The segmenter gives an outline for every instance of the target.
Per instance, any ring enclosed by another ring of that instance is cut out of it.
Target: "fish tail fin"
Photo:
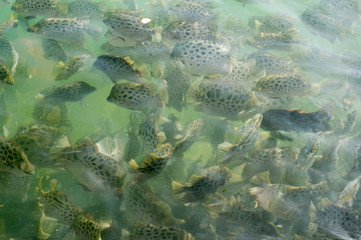
[[[185,191],[184,189],[186,186],[175,181],[172,181],[172,186],[173,192],[174,194],[178,194],[183,192]]]
[[[55,65],[53,69],[53,73],[52,73],[55,78],[55,80],[61,80],[62,71],[65,67],[65,64],[61,61]]]

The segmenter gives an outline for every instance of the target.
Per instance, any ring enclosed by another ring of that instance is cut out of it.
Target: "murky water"
[[[0,156],[0,239],[217,239],[361,239],[361,196],[359,192],[360,160],[360,53],[360,3],[356,0],[323,1],[317,0],[249,0],[243,4],[236,0],[212,1],[127,1],[77,1],[86,4],[74,16],[87,15],[87,6],[96,2],[102,17],[85,16],[84,38],[62,42],[56,39],[70,58],[82,55],[89,55],[83,66],[66,80],[55,81],[54,68],[60,60],[46,59],[42,39],[54,39],[46,34],[27,30],[46,17],[70,17],[72,1],[27,0],[5,3],[0,0],[0,24],[8,19],[18,3],[35,2],[32,10],[17,10],[17,26],[6,32],[0,39],[9,41],[19,57],[10,60],[12,66],[17,65],[13,85],[1,83],[0,116],[1,127]],[[104,68],[113,66],[107,73],[92,65],[100,55],[119,55],[126,52],[117,63],[107,61]],[[166,33],[172,25],[178,31],[187,24],[190,33],[182,36],[196,35],[193,40],[171,38]],[[68,91],[61,87],[81,80],[95,88],[81,96],[80,90]],[[44,2],[52,2],[60,12],[28,14]],[[140,82],[135,83],[117,71],[112,83],[110,72],[117,68],[130,68]],[[119,16],[137,19],[124,25],[109,24],[110,20]],[[132,48],[124,50],[116,47],[107,34],[107,30],[119,37],[117,44]],[[155,60],[158,42],[168,49],[167,53]],[[130,34],[126,31],[139,31],[140,20],[150,33]],[[0,43],[0,59],[5,62],[9,59]],[[151,54],[149,48],[139,55],[138,50],[149,43],[153,47]],[[210,39],[204,40],[201,31],[208,27]],[[312,10],[315,18],[306,19],[305,12]],[[146,79],[143,63],[152,76]],[[118,92],[112,90],[116,81],[121,88]],[[265,58],[254,58],[258,53]],[[130,64],[126,56],[135,61]],[[125,11],[111,13],[117,9]]]

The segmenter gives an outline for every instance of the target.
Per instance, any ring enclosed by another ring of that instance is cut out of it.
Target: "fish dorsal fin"
[[[269,171],[264,171],[266,172],[262,172],[254,176],[250,179],[250,182],[257,185],[269,184],[270,182],[270,175]]]
[[[123,57],[123,61],[124,59],[129,65],[134,66],[135,62],[132,60],[131,59],[129,56],[125,56],[127,57]]]
[[[153,83],[151,82],[147,82],[143,84],[143,88],[148,91],[152,94],[156,94],[158,90],[157,86]]]

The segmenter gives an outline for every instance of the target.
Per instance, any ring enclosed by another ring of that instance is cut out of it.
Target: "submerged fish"
[[[303,76],[305,75],[295,72],[289,73],[278,73],[269,75],[262,78],[256,83],[255,89],[262,92],[266,95],[273,98],[281,97],[294,96],[296,95],[301,96],[310,93],[311,85],[306,83],[308,76]]]
[[[236,82],[215,82],[207,80],[204,80],[199,83],[199,81],[194,83],[189,89],[186,96],[187,102],[191,103],[193,102],[197,103],[195,109],[198,111],[204,112],[212,115],[224,117],[231,119],[236,119],[238,115],[241,111],[246,110],[253,106],[257,104],[257,99],[254,93],[243,86],[243,85]]]
[[[141,223],[137,223],[132,226],[131,234],[130,232],[129,240],[136,240],[140,239],[149,240],[164,240],[168,239],[177,240],[194,240],[195,238],[189,233],[188,233],[181,229],[174,227],[157,226],[149,224]]]
[[[11,74],[14,75],[19,64],[20,60],[19,55],[12,45],[12,43],[4,39],[0,39],[0,60],[2,60],[5,64],[10,71],[11,69]]]
[[[266,111],[263,115],[263,120],[260,126],[266,130],[274,131],[281,130],[285,131],[308,132],[313,132],[326,131],[330,129],[329,120],[331,119],[330,112],[325,109],[322,109],[316,112],[304,113],[298,110],[292,110],[273,109]]]
[[[117,83],[120,79],[124,79],[130,81],[138,82],[142,82],[141,76],[148,78],[150,78],[150,74],[145,65],[142,66],[137,69],[134,68],[134,62],[128,57],[122,57],[111,55],[102,55],[97,57],[97,59],[94,63],[93,66],[103,72],[111,79],[113,83]]]
[[[90,20],[84,20],[76,18],[62,18],[45,18],[41,20],[36,24],[28,28],[28,32],[32,32],[37,33],[41,35],[45,38],[56,40],[82,44],[84,40],[84,35],[86,32],[92,36],[96,37],[103,30],[99,27],[90,25]]]
[[[227,74],[232,71],[231,56],[229,43],[226,41],[216,41],[218,42],[207,40],[189,40],[187,41],[182,41],[177,43],[173,49],[171,56],[175,61],[178,67],[182,70],[191,74],[199,75],[206,74]]]
[[[0,23],[0,36],[2,36],[6,33],[11,29],[18,26],[17,25],[18,20],[16,18],[16,13],[15,15],[11,14],[10,15],[9,19],[6,20]]]
[[[89,214],[84,214],[80,213],[82,214],[78,214],[74,222],[71,224],[70,228],[75,234],[78,240],[88,240],[92,239],[97,240],[101,240],[101,232],[105,230],[106,229],[110,228],[110,224],[107,222],[98,222]]]
[[[55,40],[44,38],[41,39],[42,48],[44,52],[44,57],[49,60],[66,62],[68,58],[68,57],[62,46]]]
[[[83,141],[73,146],[64,147],[59,149],[52,157],[56,166],[63,167],[70,171],[78,180],[81,185],[86,189],[93,192],[106,193],[111,193],[118,197],[123,193],[123,182],[126,174],[123,168],[119,162],[105,155],[100,153],[98,147],[89,140],[85,138]]]
[[[157,128],[157,119],[156,115],[152,113],[144,119],[144,121],[140,124],[139,129],[139,135],[142,141],[143,145],[143,151],[148,152],[152,152],[159,146],[164,142],[165,138],[164,132],[159,132]]]
[[[82,55],[80,56],[76,56],[72,58],[67,62],[64,64],[61,60],[58,64],[54,66],[54,70],[55,80],[65,80],[67,79],[80,70],[87,62],[90,57],[90,55]]]
[[[0,160],[1,158],[0,167],[0,172],[11,173],[11,174],[20,175],[30,175],[34,174],[34,166],[29,162],[27,157],[24,152],[18,144],[10,140],[4,138],[0,138]]]
[[[55,88],[47,89],[42,91],[41,94],[44,95],[44,100],[47,101],[55,103],[75,102],[81,100],[88,95],[96,90],[96,88],[83,81],[78,81]]]
[[[258,29],[259,32],[276,33],[285,33],[290,32],[295,30],[295,24],[292,18],[288,17],[264,16],[254,16],[248,19],[248,25],[253,28]]]
[[[195,22],[179,21],[175,21],[167,26],[162,32],[162,38],[168,40],[174,41],[193,40],[211,40],[215,39],[215,27],[206,23]]]
[[[121,107],[127,108],[132,110],[136,110],[144,112],[151,112],[163,106],[164,103],[163,98],[167,103],[167,97],[165,92],[164,94],[165,89],[158,91],[157,87],[154,83],[149,82],[145,83],[119,83],[113,86],[109,96],[107,97],[107,101],[115,104]]]
[[[87,18],[96,19],[100,19],[104,12],[103,11],[103,4],[99,2],[95,2],[87,0],[77,0],[79,1],[74,1],[69,3],[68,6],[68,10],[67,15],[70,17]]]
[[[299,40],[297,40],[297,35],[294,33],[265,33],[261,32],[254,35],[247,40],[246,43],[256,48],[263,49],[267,49],[265,50],[271,49],[284,50],[288,51],[288,50],[292,49],[295,44],[299,43]]]
[[[224,185],[228,181],[231,176],[231,172],[226,168],[213,167],[213,168],[208,169],[208,172],[206,176],[197,176],[193,175],[189,180],[187,185],[183,185],[178,183],[174,181],[172,182],[172,186],[175,194],[184,193],[186,194],[181,199],[186,203],[191,203],[205,200],[208,196],[216,192],[218,188]]]
[[[30,1],[26,0],[16,0],[11,9],[17,12],[22,16],[26,18],[34,18],[40,15],[43,16],[48,17],[57,15],[57,14],[65,11],[65,5],[61,5],[59,4],[60,0],[34,0]]]

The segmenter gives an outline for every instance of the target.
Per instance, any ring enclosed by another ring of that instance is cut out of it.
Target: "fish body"
[[[256,51],[249,54],[246,58],[247,61],[254,59],[256,62],[254,70],[255,73],[259,73],[265,70],[268,75],[274,74],[277,73],[287,72],[288,71],[288,67],[291,62],[291,60],[289,59],[280,57],[267,52],[260,51]]]
[[[232,82],[215,82],[207,80],[203,80],[198,86],[195,84],[191,86],[187,93],[186,97],[188,102],[196,102],[197,104],[195,108],[198,111],[204,112],[213,115],[217,116],[226,117],[230,119],[235,119],[240,112],[248,109],[253,106],[257,104],[257,99],[254,93],[246,88],[241,84],[236,83]]]
[[[208,174],[205,176],[197,176],[193,175],[189,180],[188,185],[182,185],[176,182],[173,182],[172,185],[175,195],[176,194],[184,192],[185,194],[182,199],[185,203],[189,203],[201,201],[211,194],[215,193],[219,187],[223,186],[227,182],[231,176],[231,172],[226,168],[213,167],[215,168],[210,168]]]
[[[57,15],[59,10],[59,5],[60,0],[31,0],[33,1],[25,0],[16,0],[11,9],[14,11],[18,12],[21,16],[28,18],[33,18],[40,15],[43,16],[48,17]]]
[[[101,240],[101,232],[110,227],[110,224],[107,222],[98,222],[89,214],[78,214],[75,220],[71,225],[70,228],[75,234],[78,240]]]
[[[175,109],[179,112],[181,112],[185,105],[186,98],[185,100],[187,90],[188,90],[195,78],[194,76],[188,73],[186,73],[174,67],[170,67],[170,69],[167,74],[166,73],[165,79],[167,82],[167,88],[169,96],[168,104],[167,105],[174,108]]]
[[[39,185],[37,189],[38,196],[37,200],[40,207],[46,216],[57,219],[56,220],[60,223],[70,226],[76,219],[79,214],[83,212],[81,208],[76,205],[70,200],[69,196],[62,192],[57,191],[56,188],[59,183],[55,180],[51,181],[51,186],[48,192],[43,191],[42,186],[42,177],[39,182]]]
[[[41,40],[42,48],[44,53],[44,57],[47,59],[52,60],[58,62],[60,61],[65,62],[67,61],[68,57],[62,46],[55,40],[51,39],[43,38]]]
[[[165,39],[173,41],[196,40],[211,40],[215,39],[215,35],[213,30],[212,32],[212,27],[207,24],[203,23],[195,22],[179,21],[175,21],[167,26],[162,32],[162,38]]]
[[[196,40],[190,40],[188,41],[182,41],[177,43],[172,51],[171,56],[176,62],[177,66],[182,70],[191,74],[197,75],[208,74],[229,74],[232,70],[230,47],[228,41],[222,41]]]
[[[10,14],[10,15],[9,19],[6,20],[0,23],[0,36],[2,36],[6,33],[11,29],[17,26],[18,19],[17,21],[16,16],[17,15]]]
[[[295,30],[295,25],[293,19],[289,17],[264,16],[254,16],[248,19],[248,25],[254,29],[258,29],[259,32],[272,33],[287,33],[287,32]]]
[[[278,109],[272,109],[267,111],[263,115],[263,119],[261,125],[262,129],[273,131],[281,130],[286,131],[309,132],[313,132],[326,131],[330,129],[329,123],[328,123],[331,118],[330,114],[326,111],[320,110],[315,112],[307,113],[303,113],[300,111],[295,110],[293,111]]]
[[[204,124],[204,120],[202,118],[198,118],[190,123],[187,127],[185,131],[184,137],[179,141],[175,143],[173,151],[173,156],[178,157],[184,156],[183,155],[184,151],[185,152],[197,141],[201,134],[201,130]]]
[[[257,91],[258,90],[262,92],[266,95],[270,97],[276,98],[290,96],[301,95],[301,96],[310,92],[310,85],[306,81],[306,77],[298,73],[290,73],[278,73],[269,75],[262,78],[258,81],[255,87]]]
[[[157,33],[155,30],[150,28],[149,23],[150,19],[138,17],[138,16],[127,14],[108,14],[103,21],[108,27],[111,32],[116,35],[122,38],[139,42],[152,41],[152,35]]]
[[[40,34],[45,38],[62,41],[74,43],[83,43],[84,39],[84,35],[86,32],[92,35],[101,33],[101,28],[97,27],[90,26],[90,20],[85,20],[77,18],[63,18],[60,17],[56,18],[45,18],[41,20],[36,24],[28,28],[28,32],[32,32]]]
[[[126,174],[123,168],[119,162],[99,152],[98,147],[89,141],[85,141],[84,143],[79,143],[74,146],[66,147],[62,148],[52,156],[56,166],[64,167],[72,173],[85,188],[93,192],[103,193],[106,192],[111,193],[118,197],[122,194],[123,188],[123,182]]]
[[[163,106],[163,99],[162,94],[158,91],[157,87],[154,83],[149,82],[145,83],[119,83],[113,86],[109,96],[108,95],[107,101],[113,103],[117,105],[131,110],[135,110],[145,112],[150,112]]]
[[[27,157],[24,152],[18,144],[10,140],[4,138],[0,138],[0,172],[11,173],[11,174],[20,175],[30,175],[34,174],[34,167],[29,161]]]
[[[129,164],[130,167],[137,175],[136,179],[141,180],[146,180],[157,175],[162,172],[162,171],[165,167],[168,161],[168,160],[172,154],[172,146],[169,144],[165,144],[163,145],[158,147],[154,153],[147,154],[143,159],[140,167],[133,159]]]
[[[82,81],[78,81],[55,88],[43,91],[44,95],[44,100],[56,103],[74,102],[82,100],[85,97],[96,90],[96,88]]]
[[[100,19],[101,17],[104,13],[102,5],[98,2],[94,2],[87,0],[80,0],[78,1],[74,1],[69,3],[68,5],[68,9],[67,16],[72,17],[83,18]]]
[[[98,69],[102,71],[115,83],[117,83],[120,79],[124,79],[129,81],[140,82],[141,80],[139,71],[137,71],[134,67],[134,62],[129,59],[129,57],[122,57],[111,55],[100,55],[102,56],[98,56],[96,61],[94,62],[93,66]]]
[[[181,21],[208,23],[217,20],[217,15],[213,12],[211,8],[203,7],[203,6],[196,3],[189,2],[185,2],[178,5],[174,7],[170,7],[168,10],[168,14],[175,18],[176,20]]]
[[[338,37],[339,39],[342,32],[342,22],[338,20],[326,12],[322,7],[318,6],[312,6],[305,10],[300,17],[303,22],[306,26],[310,28],[311,32],[316,35],[319,35],[333,43],[335,42]]]
[[[122,204],[122,208],[126,211],[126,217],[129,223],[132,224],[136,222],[147,222],[147,223],[159,225],[159,224],[170,225],[183,222],[182,220],[177,219],[173,217],[170,206],[164,202],[159,199],[155,194],[150,191],[150,189],[143,184],[133,183],[129,183],[126,188],[124,194],[124,199]]]
[[[137,223],[132,226],[131,234],[130,232],[129,240],[136,240],[140,239],[149,240],[164,240],[168,239],[177,240],[194,240],[195,238],[189,233],[188,233],[181,229],[174,227],[157,226],[149,224],[141,223]]]
[[[256,48],[261,49],[269,50],[270,49],[284,50],[286,51],[291,50],[293,46],[299,42],[297,39],[297,35],[294,33],[266,33],[262,32],[254,35],[247,39],[246,43]]]
[[[4,39],[0,39],[0,60],[2,60],[5,64],[10,71],[11,69],[11,73],[13,76],[15,72],[19,62],[19,55],[12,45],[12,43]]]
[[[73,75],[85,65],[90,57],[90,55],[83,55],[79,56],[76,56],[72,58],[65,64],[63,62],[59,62],[54,68],[55,80],[65,80],[72,76]]]
[[[146,117],[139,127],[139,135],[143,143],[143,150],[147,152],[152,152],[165,140],[165,136],[163,132],[159,132],[156,125],[157,121],[156,116],[155,114],[150,114],[150,115]]]

